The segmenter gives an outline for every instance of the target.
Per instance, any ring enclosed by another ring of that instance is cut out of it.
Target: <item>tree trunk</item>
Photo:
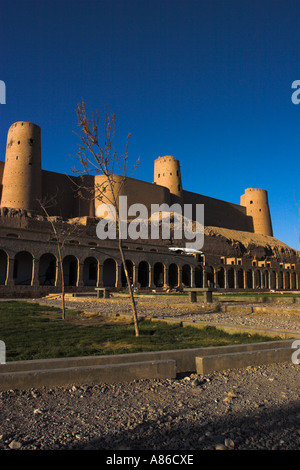
[[[133,315],[134,325],[135,329],[135,333],[138,338],[139,335],[139,327],[138,322],[137,311],[134,297],[131,284],[130,281],[128,272],[124,255],[123,251],[122,242],[120,238],[119,239],[119,249],[121,256],[123,266],[127,283],[129,290],[130,297]]]

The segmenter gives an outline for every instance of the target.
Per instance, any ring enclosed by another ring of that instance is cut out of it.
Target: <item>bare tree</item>
[[[99,127],[99,111],[92,113],[90,121],[87,116],[85,101],[78,104],[76,111],[80,131],[78,134],[80,141],[78,145],[79,148],[76,159],[80,162],[81,170],[74,169],[73,172],[82,175],[103,175],[104,177],[100,183],[95,183],[92,187],[84,184],[84,178],[81,178],[78,184],[78,191],[82,194],[88,194],[91,199],[96,199],[101,202],[112,205],[115,211],[116,221],[116,232],[118,240],[118,246],[127,283],[131,302],[136,337],[139,336],[139,328],[136,304],[123,250],[122,239],[120,234],[121,230],[119,204],[119,196],[122,189],[128,176],[128,148],[130,133],[127,137],[126,148],[124,153],[120,155],[114,150],[113,145],[116,127],[116,119],[114,114],[109,116],[105,107],[104,127],[102,136]],[[135,164],[133,170],[130,175],[131,176],[138,166],[139,158]],[[118,174],[116,179],[115,169]],[[100,142],[101,136],[103,140]]]
[[[63,252],[65,244],[71,239],[79,233],[79,227],[75,224],[69,224],[61,220],[56,220],[56,218],[49,215],[49,208],[57,206],[56,195],[42,200],[37,200],[42,210],[45,214],[47,219],[51,226],[57,246],[58,257],[58,261],[60,269],[61,280],[62,300],[61,311],[62,309],[62,319],[65,320],[66,313],[65,302],[65,282],[64,275],[63,256]]]

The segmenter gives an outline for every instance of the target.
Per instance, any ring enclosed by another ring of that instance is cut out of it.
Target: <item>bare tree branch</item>
[[[128,176],[128,152],[130,133],[127,138],[125,152],[119,156],[113,147],[116,130],[116,119],[114,114],[108,115],[106,106],[105,108],[104,117],[103,143],[100,142],[99,115],[99,110],[91,114],[91,119],[88,119],[84,99],[78,105],[76,111],[80,132],[76,134],[79,138],[78,150],[76,158],[80,165],[81,171],[75,170],[76,174],[85,175],[103,175],[103,181],[96,181],[93,188],[85,185],[83,181],[78,181],[76,184],[79,191],[88,193],[91,200],[97,200],[101,202],[108,202],[115,208],[118,239],[118,244],[131,301],[136,336],[139,336],[139,329],[136,305],[123,251],[122,240],[120,233],[119,197]],[[131,176],[136,170],[139,163],[139,158],[134,166]],[[118,176],[115,178],[115,169],[118,169]]]

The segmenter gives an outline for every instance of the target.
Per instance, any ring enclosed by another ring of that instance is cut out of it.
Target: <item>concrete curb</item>
[[[235,353],[222,354],[218,354],[210,356],[196,357],[196,368],[197,374],[203,375],[218,371],[233,369],[245,368],[249,366],[257,366],[267,364],[283,362],[291,360],[292,352],[291,348],[282,348],[278,349],[270,349],[254,351],[247,351]]]
[[[0,373],[0,390],[5,391],[13,389],[25,389],[47,387],[64,386],[74,384],[81,384],[86,383],[91,384],[104,383],[124,382],[141,379],[168,378],[176,378],[176,362],[173,360],[156,360],[122,364],[93,365],[78,367],[63,367],[55,369],[41,369],[22,371]]]

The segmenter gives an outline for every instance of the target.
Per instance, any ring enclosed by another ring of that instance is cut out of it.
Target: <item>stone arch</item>
[[[8,257],[7,253],[3,250],[1,248],[0,253],[0,285],[5,285],[7,277],[8,263]]]
[[[96,258],[92,257],[88,257],[84,260],[83,269],[83,281],[84,285],[89,286],[95,286],[97,285],[98,273],[98,261]]]
[[[233,268],[229,268],[227,272],[228,280],[227,284],[229,289],[234,289],[235,285],[234,278],[234,270]]]
[[[276,275],[277,275],[275,271],[271,271],[270,274],[270,289],[275,290],[276,288]]]
[[[63,268],[64,282],[65,286],[75,286],[77,285],[78,277],[78,260],[75,256],[71,255],[68,255],[64,257],[63,262]]]
[[[33,267],[33,255],[26,251],[22,251],[17,253],[14,260],[14,265],[13,276],[15,285],[31,285],[32,281]]]
[[[261,274],[260,270],[256,270],[255,273],[255,288],[261,288],[262,283],[261,282]]]
[[[199,266],[195,268],[195,286],[199,288],[203,288],[203,271],[202,267]]]
[[[246,275],[246,285],[248,289],[253,289],[253,273],[251,269],[248,269]]]
[[[241,289],[245,288],[244,287],[244,273],[243,269],[239,269],[237,273],[237,287]]]
[[[187,264],[185,264],[182,268],[182,284],[187,287],[191,287],[191,266]]]
[[[286,290],[290,290],[291,286],[290,277],[290,272],[288,271],[287,270],[284,274],[284,289]]]
[[[263,273],[263,285],[265,289],[269,289],[269,284],[270,286],[269,279],[269,271],[267,270],[266,269]]]
[[[169,277],[169,281],[168,283],[171,289],[172,288],[177,287],[179,283],[178,269],[178,265],[177,265],[174,263],[173,263],[169,265],[169,272],[168,270]]]
[[[116,283],[117,275],[117,265],[115,260],[111,258],[108,258],[104,261],[103,266],[103,286],[106,287],[115,287]]]
[[[141,261],[138,266],[138,283],[139,283],[141,288],[144,288],[149,286],[149,263],[146,261]]]
[[[214,270],[212,266],[207,266],[206,269],[206,285],[209,287],[214,285]]]
[[[283,289],[283,273],[281,270],[278,274],[278,289]]]
[[[133,282],[133,275],[134,265],[132,261],[130,260],[126,260],[125,262],[131,284],[132,286]],[[127,282],[124,268],[122,263],[121,274],[122,287],[127,287]]]
[[[160,262],[158,262],[154,264],[153,277],[154,285],[157,287],[163,287],[164,283],[164,265]]]
[[[220,289],[221,288],[225,288],[225,269],[223,267],[219,267],[217,271],[217,283]]]
[[[292,290],[296,290],[297,286],[297,283],[296,274],[297,273],[293,272],[291,274],[291,288]]]
[[[50,285],[54,286],[56,282],[57,260],[57,258],[51,253],[45,253],[40,257],[39,264],[39,284],[42,285]]]

